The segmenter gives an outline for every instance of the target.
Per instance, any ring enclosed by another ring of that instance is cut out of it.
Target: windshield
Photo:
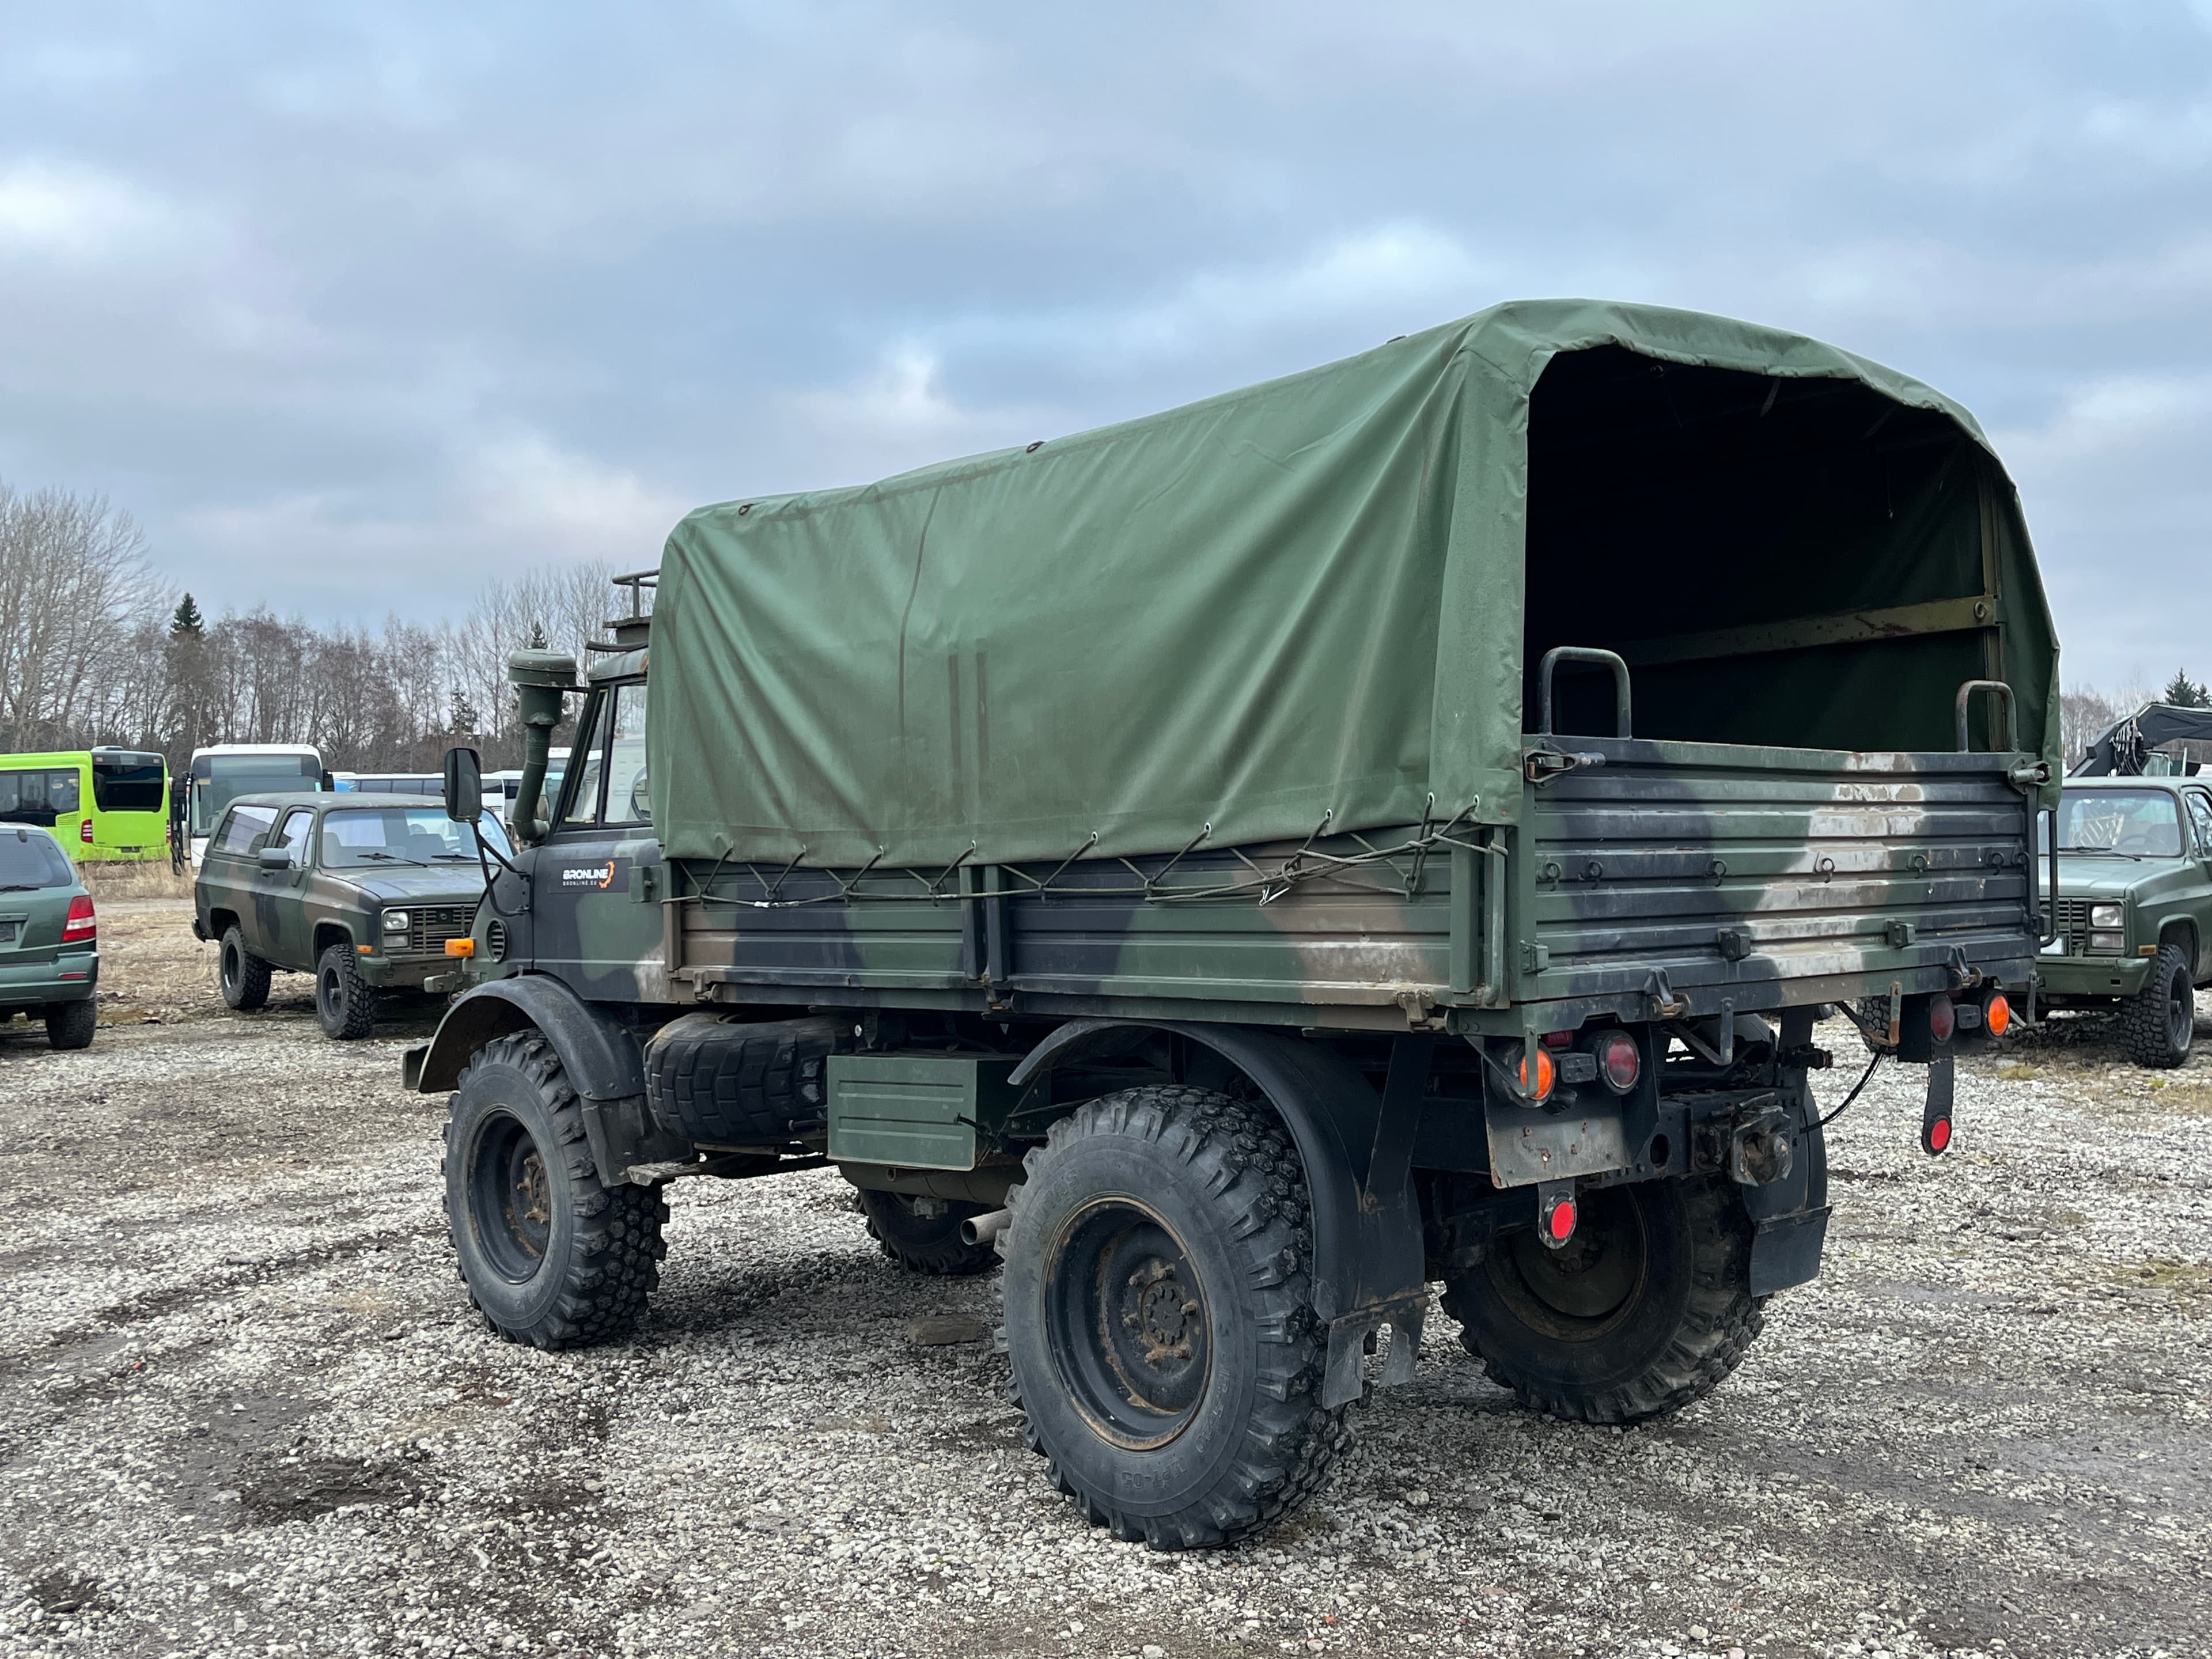
[[[0,891],[74,885],[75,877],[70,862],[50,836],[37,829],[0,830]]]
[[[2064,791],[2057,814],[2060,852],[2100,853],[2134,857],[2177,858],[2182,855],[2183,843],[2179,817],[2173,796],[2162,791],[2113,789],[2069,790]],[[2047,851],[2048,831],[2043,836]]]
[[[192,762],[191,830],[194,836],[204,836],[233,799],[240,795],[315,788],[320,779],[320,760],[313,753],[200,756]]]
[[[93,787],[97,808],[103,812],[123,811],[158,812],[162,809],[167,763],[160,754],[112,751],[94,751],[92,756]]]
[[[471,826],[448,819],[440,808],[379,808],[328,811],[323,820],[320,837],[321,863],[326,870],[411,864],[427,866],[478,863],[477,842]],[[487,817],[480,824],[486,844],[502,854],[511,854],[511,847],[496,819]]]

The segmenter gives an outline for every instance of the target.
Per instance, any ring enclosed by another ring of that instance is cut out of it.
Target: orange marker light
[[[471,938],[458,938],[447,940],[444,946],[445,954],[453,957],[472,957],[475,952],[475,940]]]
[[[1991,1037],[2002,1036],[2009,1027],[2011,1014],[2008,1000],[2001,993],[1990,996],[1984,1012],[1985,1029]]]
[[[1556,1077],[1555,1064],[1548,1050],[1540,1048],[1536,1054],[1536,1083],[1532,1097],[1538,1100],[1547,1099],[1553,1091]],[[1524,1054],[1518,1069],[1518,1078],[1524,1091],[1528,1091],[1528,1060]]]

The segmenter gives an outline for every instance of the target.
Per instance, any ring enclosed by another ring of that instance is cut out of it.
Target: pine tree
[[[173,614],[168,631],[172,637],[201,637],[205,630],[204,618],[192,596],[186,592]]]
[[[2204,684],[2190,681],[2185,670],[2178,670],[2172,679],[2160,694],[2160,701],[2171,705],[2185,708],[2212,708],[2212,696]]]
[[[547,641],[541,624],[533,621],[527,648],[537,650],[547,649]]]
[[[454,737],[473,737],[477,733],[481,718],[479,713],[470,702],[460,686],[452,688],[449,716],[449,730]]]

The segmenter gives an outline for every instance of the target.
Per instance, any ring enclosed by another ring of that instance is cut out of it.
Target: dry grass
[[[173,873],[166,860],[155,860],[88,864],[79,866],[80,878],[97,900],[179,899],[189,900],[192,895],[192,878],[189,869],[183,874]]]
[[[100,916],[100,987],[99,1000],[103,1023],[126,1024],[214,1016],[225,1013],[215,976],[216,947],[195,940],[191,933],[192,913],[187,906],[165,904],[157,908],[105,909]]]

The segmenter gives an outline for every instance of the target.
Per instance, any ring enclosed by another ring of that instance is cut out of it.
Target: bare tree
[[[129,515],[112,507],[104,497],[46,489],[25,496],[0,483],[0,745],[21,751],[69,742],[85,726],[99,724],[109,678],[123,668],[131,629],[154,596],[140,531]]]

